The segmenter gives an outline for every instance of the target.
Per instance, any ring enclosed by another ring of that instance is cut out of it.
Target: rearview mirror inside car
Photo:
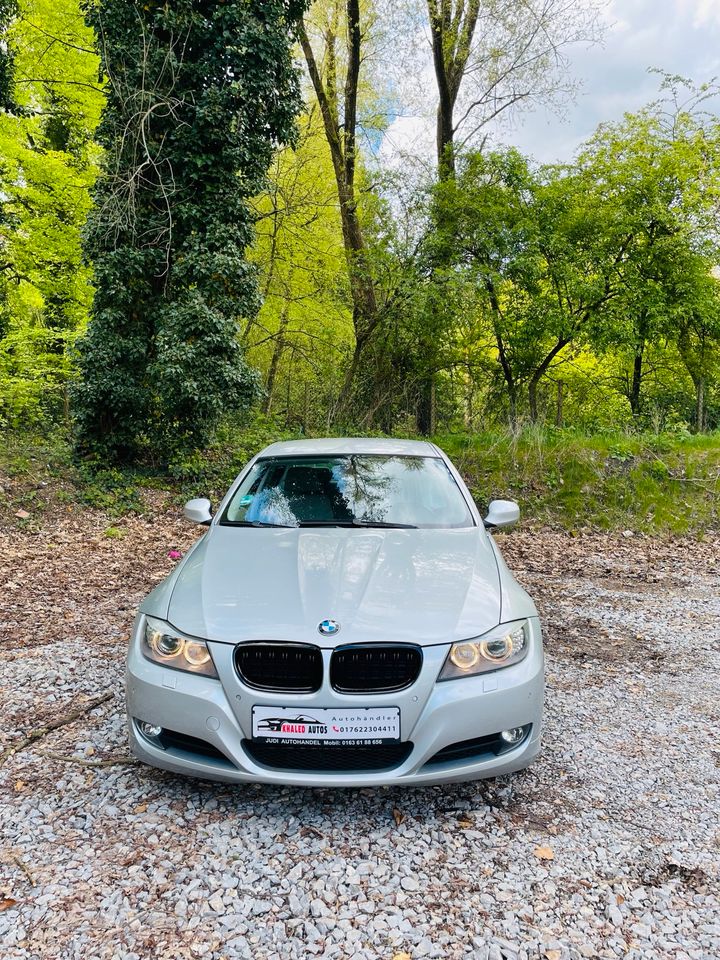
[[[515,501],[501,500],[493,500],[489,505],[487,514],[483,522],[487,528],[493,528],[507,527],[517,523],[520,517],[520,510],[518,505]]]
[[[185,517],[192,522],[200,524],[209,525],[212,519],[211,506],[210,500],[206,498],[197,498],[189,501],[185,504],[183,512]]]

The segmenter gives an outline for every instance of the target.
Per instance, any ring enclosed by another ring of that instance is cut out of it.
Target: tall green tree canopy
[[[562,367],[576,360],[581,351],[593,350],[603,357],[608,371],[621,367],[615,381],[636,419],[644,412],[641,389],[645,378],[657,370],[657,364],[647,364],[648,355],[660,348],[676,367],[680,356],[697,392],[696,425],[703,428],[708,380],[712,375],[713,338],[717,336],[717,280],[712,273],[720,258],[718,203],[720,184],[720,141],[717,121],[700,111],[704,89],[686,96],[681,108],[673,110],[674,96],[663,99],[618,124],[603,126],[584,148],[576,165],[536,168],[514,150],[487,154],[473,152],[460,159],[456,177],[443,179],[434,190],[433,225],[426,246],[447,269],[435,272],[434,285],[464,280],[466,308],[476,315],[477,342],[496,353],[496,374],[504,386],[512,420],[527,410],[533,420],[540,418],[539,390],[544,379],[563,376]],[[448,323],[457,324],[458,303],[444,298],[451,307]]]
[[[259,307],[255,272],[244,254],[253,237],[253,216],[247,201],[260,190],[275,147],[292,138],[299,101],[298,79],[291,55],[292,28],[304,5],[300,0],[250,0],[239,4],[214,0],[178,0],[172,4],[134,0],[101,0],[88,6],[88,20],[95,29],[107,83],[107,100],[97,135],[106,153],[87,233],[86,252],[93,259],[96,290],[88,332],[80,344],[80,377],[74,401],[81,447],[116,460],[136,459],[148,448],[164,457],[205,443],[223,413],[247,404],[258,392],[258,380],[244,360],[239,334],[241,318],[252,317]]]
[[[80,233],[90,206],[89,192],[95,177],[99,152],[91,137],[100,113],[102,97],[98,82],[98,59],[92,49],[92,33],[85,24],[76,0],[25,0],[3,4],[0,8],[4,47],[0,46],[0,384],[0,423],[29,424],[56,417],[65,405],[66,385],[72,371],[68,351],[86,319],[90,298],[89,271],[81,256]]]
[[[226,412],[234,430],[253,399],[265,414],[306,430],[467,428],[506,419],[639,427],[674,423],[706,430],[720,424],[720,130],[717,86],[664,77],[658,102],[601,128],[567,164],[546,167],[501,146],[494,118],[572,92],[565,46],[597,37],[594,0],[580,9],[569,0],[531,1],[518,22],[515,1],[408,0],[387,6],[370,0],[314,0],[306,16],[297,0],[182,0],[173,4],[129,0],[0,0],[0,427],[69,425],[68,393],[73,391],[79,447],[99,462],[146,459],[181,463],[183,451],[203,445]],[[447,80],[452,96],[441,107],[437,164],[431,148],[404,163],[390,151],[391,119],[404,104],[431,115]],[[438,84],[408,86],[416,76],[412,45],[423,23],[426,66],[432,53]],[[293,116],[300,104],[296,71],[305,68],[305,109],[293,138]]]
[[[713,88],[696,88],[678,78],[666,77],[662,99],[616,124],[603,125],[581,153],[578,164],[591,185],[593,204],[605,211],[603,232],[616,251],[619,292],[615,299],[612,324],[597,332],[596,345],[622,351],[625,361],[619,383],[636,418],[643,413],[643,384],[647,371],[647,353],[654,343],[672,344],[696,322],[699,315],[709,308],[708,293],[717,286],[710,273],[720,260],[720,124],[704,110],[704,101]]]

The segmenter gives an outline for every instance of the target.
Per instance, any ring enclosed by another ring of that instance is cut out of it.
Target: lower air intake
[[[448,745],[436,753],[426,762],[425,766],[465,760],[478,760],[488,756],[498,756],[516,748],[527,741],[532,725],[525,725],[522,739],[515,743],[509,743],[504,740],[499,732],[488,736],[461,741]]]
[[[405,761],[413,750],[413,744],[409,742],[382,745],[349,747],[308,746],[299,746],[280,743],[274,744],[245,740],[243,744],[244,749],[254,762],[274,769],[307,771],[331,773],[338,772],[382,771],[392,769]]]

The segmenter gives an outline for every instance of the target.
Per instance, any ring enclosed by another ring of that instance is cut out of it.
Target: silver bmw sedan
[[[186,503],[185,516],[208,529],[173,571],[142,603],[132,633],[127,662],[127,711],[132,750],[139,759],[157,767],[214,780],[322,786],[424,785],[492,777],[525,768],[540,748],[544,685],[542,637],[536,607],[508,570],[490,533],[518,521],[519,507],[510,501],[493,501],[482,519],[460,475],[440,449],[430,442],[381,439],[321,439],[275,443],[260,452],[239,475],[213,515],[208,499]]]

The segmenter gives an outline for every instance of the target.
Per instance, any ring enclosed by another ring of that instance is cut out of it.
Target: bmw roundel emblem
[[[337,621],[330,619],[325,619],[318,624],[318,630],[321,635],[330,636],[337,634],[340,629],[340,625]]]

